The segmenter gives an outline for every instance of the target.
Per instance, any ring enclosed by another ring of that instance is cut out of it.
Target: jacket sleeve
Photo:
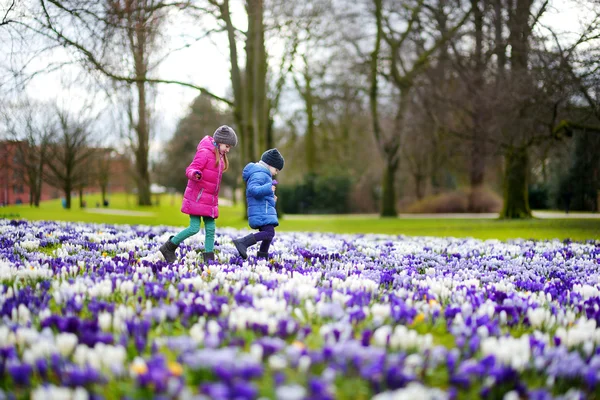
[[[208,161],[208,155],[206,150],[202,149],[197,151],[193,160],[190,165],[186,169],[186,175],[189,180],[195,180],[193,176],[195,172],[200,172],[201,174],[205,167]]]
[[[247,187],[247,191],[250,196],[257,198],[261,198],[272,194],[272,181],[268,179],[265,183],[261,179],[255,178],[251,178],[248,182]]]

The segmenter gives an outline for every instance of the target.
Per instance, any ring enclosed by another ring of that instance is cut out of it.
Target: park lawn
[[[494,219],[468,219],[446,218],[433,219],[429,218],[392,218],[356,217],[350,218],[324,216],[318,219],[294,220],[283,220],[281,230],[298,231],[313,231],[347,233],[368,233],[399,234],[411,236],[470,237],[481,239],[496,239],[503,240],[520,238],[527,239],[566,239],[577,240],[600,239],[600,219],[537,219],[510,221]]]
[[[311,215],[310,217],[294,216],[289,218],[281,217],[279,231],[311,231],[341,233],[376,233],[415,236],[436,236],[471,237],[481,239],[497,239],[504,240],[516,238],[533,239],[567,239],[577,240],[600,239],[600,219],[539,219],[507,221],[493,219],[421,218],[380,218],[375,216]],[[43,202],[38,209],[27,205],[0,208],[0,218],[22,218],[30,220],[53,220],[116,224],[164,225],[179,227],[187,226],[189,220],[187,215],[180,213],[181,195],[165,194],[153,197],[153,202],[159,201],[158,205],[142,207],[136,204],[137,198],[133,195],[115,194],[110,197],[110,207],[96,209],[95,204],[100,201],[100,195],[89,195],[85,197],[88,207],[80,210],[78,198],[74,198],[71,210],[63,210],[60,199]],[[220,206],[220,216],[217,222],[217,227],[248,228],[247,223],[243,218],[242,204],[234,206]],[[121,215],[95,213],[97,211],[125,214]],[[126,215],[127,211],[133,214],[140,213],[145,215]]]
[[[82,210],[79,206],[79,197],[72,198],[71,210],[63,209],[60,199],[42,202],[39,208],[32,207],[25,205],[0,208],[0,217],[11,218],[16,217],[31,220],[52,220],[97,223],[119,224],[163,225],[174,226],[187,226],[190,218],[180,212],[181,202],[181,195],[164,194],[152,196],[153,206],[137,206],[137,196],[131,194],[120,193],[109,196],[109,207],[96,207],[101,201],[100,194],[91,194],[84,197],[88,206]],[[219,225],[241,228],[246,226],[241,206],[233,207],[220,206],[220,216],[218,220]]]

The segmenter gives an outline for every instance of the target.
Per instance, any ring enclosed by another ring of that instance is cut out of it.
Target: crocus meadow
[[[256,248],[250,248],[248,261],[239,258],[231,239],[247,232],[217,228],[216,263],[202,263],[203,234],[190,238],[177,249],[178,261],[167,265],[157,249],[176,229],[171,227],[129,226],[0,220],[0,394],[1,398],[66,399],[160,398],[165,399],[452,399],[459,398],[550,399],[600,398],[600,240],[583,242],[517,240],[507,241],[377,235],[341,235],[314,233],[278,233],[268,260],[256,259]]]

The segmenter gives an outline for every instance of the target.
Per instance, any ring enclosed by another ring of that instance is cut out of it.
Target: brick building
[[[28,146],[27,141],[0,141],[0,205],[28,204],[30,200],[30,190],[25,179],[25,172],[20,160],[20,146]],[[131,162],[127,157],[109,149],[101,148],[97,150],[98,154],[104,154],[108,168],[108,178],[107,193],[131,192],[133,185],[131,177]],[[42,186],[41,201],[60,198],[64,196],[61,190],[51,186],[44,182]],[[101,193],[101,188],[96,180],[84,189],[84,194]]]

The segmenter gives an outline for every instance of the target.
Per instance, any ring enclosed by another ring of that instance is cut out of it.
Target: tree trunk
[[[107,187],[104,183],[102,186],[101,184],[101,193],[102,205],[103,207],[105,203],[106,205],[106,201]]]
[[[504,199],[504,205],[500,215],[500,219],[520,219],[531,218],[531,211],[529,207],[527,186],[528,166],[528,156],[526,148],[509,148],[505,153]]]
[[[80,208],[84,208],[85,207],[84,203],[83,194],[83,187],[80,187],[79,190],[79,206]]]
[[[146,82],[136,82],[138,98],[138,118],[137,125],[138,143],[136,157],[138,196],[138,205],[143,206],[148,206],[152,205],[152,200],[150,192],[150,173],[148,170],[148,155],[150,140],[150,129],[148,125],[148,111],[146,108]],[[134,47],[135,73],[137,78],[145,79],[148,71],[146,57],[147,29],[146,22],[140,17],[141,21],[135,21],[135,32],[136,38]]]
[[[150,179],[148,167],[149,128],[147,124],[145,87],[145,84],[142,82],[137,84],[138,94],[138,122],[137,126],[138,144],[136,154],[137,181],[138,193],[138,205],[143,206],[147,206],[151,205],[150,186]]]
[[[254,75],[255,61],[255,43],[254,32],[256,28],[252,8],[252,2],[247,2],[248,28],[246,40],[246,62],[244,88],[245,89],[244,98],[244,122],[246,138],[245,137],[246,155],[247,159],[243,162],[256,161],[257,157],[256,140],[255,135],[257,134],[254,123],[254,113],[255,107],[254,103],[256,99],[253,93],[255,73]]]
[[[274,121],[273,116],[271,115],[273,112],[273,108],[272,103],[269,98],[268,111],[268,119],[267,123],[266,140],[265,147],[268,149],[272,148],[275,146],[274,141],[274,129],[273,131]]]
[[[503,0],[494,0],[494,24],[495,44],[495,48],[497,72],[496,87],[499,88],[504,80],[506,61],[506,57],[503,36],[504,25],[503,16]]]
[[[229,0],[224,0],[221,4],[220,8],[221,12],[221,17],[225,23],[228,37],[232,87],[234,96],[234,103],[233,112],[235,123],[236,121],[240,142],[240,157],[243,165],[253,160],[252,148],[251,144],[253,137],[251,126],[248,118],[250,117],[248,109],[250,103],[247,99],[247,93],[249,92],[248,71],[246,71],[246,79],[244,80],[239,66],[238,59],[237,44],[235,34],[235,28],[232,22],[229,4]],[[244,203],[244,219],[247,219],[247,201],[246,196],[242,196]],[[245,183],[242,181],[242,190],[245,190]],[[249,44],[246,40],[246,52]],[[248,21],[250,25],[250,17]]]
[[[37,195],[37,178],[34,171],[25,171],[26,177],[27,175],[27,179],[26,183],[29,188],[30,192],[29,193],[29,202],[30,206],[34,206]]]
[[[484,77],[485,62],[483,51],[483,29],[484,25],[483,12],[480,7],[480,0],[471,0],[475,30],[475,63],[474,80],[472,88],[473,93],[472,98],[472,136],[471,149],[470,180],[470,188],[467,208],[469,212],[477,212],[481,211],[477,203],[478,195],[483,185],[485,177],[485,134],[482,120],[482,116],[485,112],[484,107],[484,101],[482,101],[482,91],[485,84]]]
[[[424,198],[424,192],[425,192],[424,188],[425,180],[425,176],[421,174],[416,174],[415,176],[414,174],[415,186],[415,191],[417,199],[420,200]]]
[[[396,162],[391,162],[387,161],[384,173],[382,185],[382,203],[381,216],[386,217],[397,217],[396,203],[395,182],[395,176],[397,171],[398,163]]]
[[[530,26],[529,21],[533,0],[516,0],[515,8],[511,10],[509,23],[510,33],[508,41],[511,48],[511,53],[510,57],[512,70],[519,72],[527,70],[529,50],[529,38],[531,34],[532,27]]]
[[[234,206],[237,205],[238,200],[237,198],[237,194],[236,194],[238,187],[238,181],[237,178],[232,186],[232,203]]]
[[[44,162],[45,164],[45,158],[46,157],[42,156],[42,160],[40,162],[37,176],[36,177],[35,188],[36,186],[34,201],[35,208],[40,206],[41,196],[43,181],[42,177]]]
[[[527,88],[532,85],[527,66],[529,58],[529,39],[532,28],[529,23],[531,8],[533,0],[512,0],[509,4],[509,18],[508,22],[509,34],[508,43],[510,47],[510,72],[511,86],[517,91],[516,95],[528,94]],[[500,219],[520,219],[531,218],[532,214],[529,205],[527,181],[528,183],[528,151],[527,144],[518,145],[511,142],[504,150],[505,162],[504,193],[504,204],[500,215]],[[519,112],[514,123],[517,130],[513,139],[518,140],[526,136],[526,130],[531,129],[525,122],[521,123],[525,112],[527,100],[516,102],[515,109]]]
[[[482,211],[478,204],[478,195],[483,187],[485,176],[485,144],[480,125],[478,121],[479,119],[476,114],[474,117],[474,128],[471,146],[470,184],[467,208],[469,212],[480,212]]]
[[[64,189],[66,205],[66,209],[71,209],[71,191],[72,189],[70,185],[66,185]]]
[[[253,121],[256,143],[256,147],[258,151],[257,156],[266,149],[268,122],[267,93],[267,70],[266,51],[264,43],[264,0],[247,0],[251,4],[249,16],[252,20],[253,32],[248,32],[252,34],[253,46],[253,76],[252,95],[254,96],[253,111]]]
[[[314,113],[314,99],[312,89],[312,80],[309,68],[308,61],[304,56],[304,71],[302,75],[304,80],[304,87],[294,76],[294,82],[297,90],[304,101],[307,123],[304,139],[304,158],[308,174],[309,173],[316,173],[316,169],[317,165],[316,160],[316,139],[315,130],[316,132]]]
[[[237,127],[240,138],[241,146],[241,158],[244,162],[249,160],[245,145],[247,135],[246,132],[244,105],[245,101],[244,94],[244,86],[242,80],[242,76],[238,62],[237,42],[235,36],[235,29],[231,20],[231,16],[229,8],[229,0],[224,0],[221,6],[221,16],[225,23],[228,36],[231,78],[234,100],[233,114]]]
[[[305,81],[306,81],[305,96],[307,119],[307,129],[305,141],[305,147],[307,167],[309,173],[316,173],[316,146],[314,108],[313,110],[314,104],[311,83],[311,79],[308,70],[308,64],[306,64]]]
[[[378,98],[379,55],[381,48],[381,43],[383,36],[383,19],[382,14],[383,7],[382,0],[374,0],[375,9],[376,29],[375,45],[370,58],[370,79],[369,102],[374,136],[382,152],[386,157],[387,164],[384,173],[382,185],[382,195],[380,216],[396,216],[394,184],[395,174],[394,166],[386,152],[383,145],[382,131],[379,119]]]

